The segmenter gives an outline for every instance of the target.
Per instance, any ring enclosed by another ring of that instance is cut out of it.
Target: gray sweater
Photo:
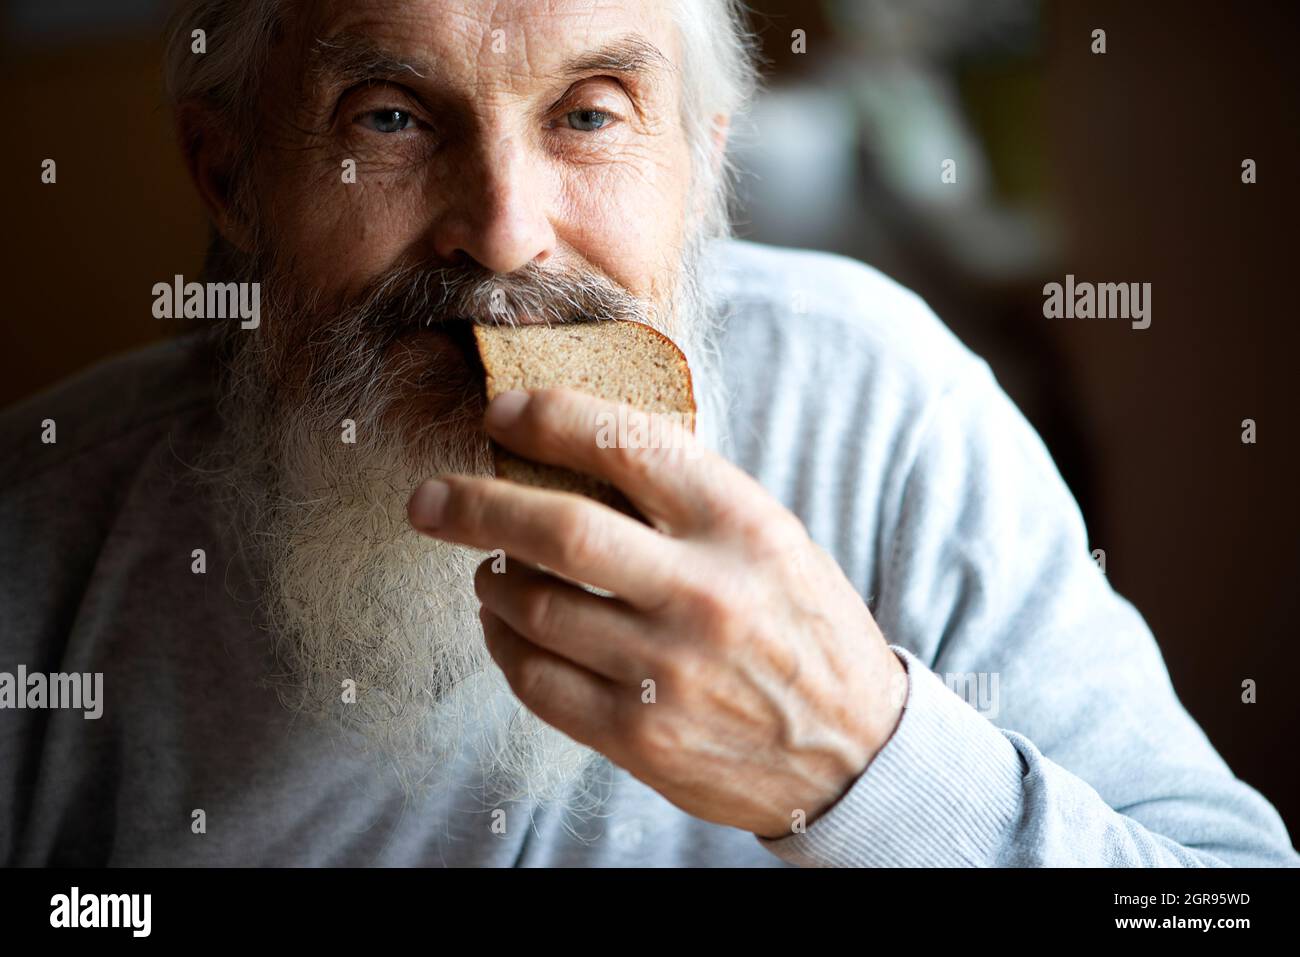
[[[615,766],[599,764],[593,783],[599,806],[578,816],[525,806],[488,807],[469,755],[451,764],[437,789],[407,803],[397,782],[325,729],[290,717],[261,679],[273,665],[266,638],[250,626],[247,604],[235,599],[211,505],[180,466],[214,428],[208,378],[188,340],[177,340],[112,361],[0,415],[0,672],[103,672],[103,715],[94,721],[73,710],[0,709],[0,862],[12,864],[551,865],[1220,866],[1300,864],[1280,817],[1263,797],[1233,775],[1177,699],[1150,629],[1093,564],[1081,516],[1041,442],[978,359],[963,348],[918,298],[866,266],[836,257],[732,242],[717,248],[711,288],[728,307],[723,352],[733,408],[713,441],[796,513],[857,586],[909,673],[909,694],[897,733],[844,797],[803,832],[774,841],[693,819]],[[191,550],[208,548],[209,574],[191,574]],[[57,422],[57,444],[39,441],[46,419]]]

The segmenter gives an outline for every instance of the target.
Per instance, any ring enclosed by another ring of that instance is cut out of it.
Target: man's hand
[[[619,407],[569,390],[506,393],[490,405],[485,419],[488,435],[520,455],[607,479],[657,525],[653,529],[587,498],[493,479],[450,476],[423,484],[409,502],[410,522],[425,534],[485,550],[502,549],[512,560],[504,573],[493,573],[491,558],[480,565],[475,581],[487,646],[520,700],[546,722],[592,747],[695,817],[773,837],[788,834],[799,821],[810,823],[847,790],[888,740],[899,720],[907,679],[902,663],[888,646],[864,603],[828,553],[811,541],[801,523],[754,480],[683,433],[671,448],[603,448],[596,442],[600,413],[617,415]],[[616,596],[604,598],[563,579],[594,585]]]

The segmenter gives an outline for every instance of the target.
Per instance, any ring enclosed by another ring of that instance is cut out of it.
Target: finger
[[[637,521],[582,496],[524,486],[504,480],[447,475],[419,486],[408,504],[408,516],[415,529],[437,538],[486,550],[502,549],[509,555],[529,563],[542,566],[568,578],[611,591],[637,608],[652,609],[662,606],[676,589],[675,565],[679,564],[681,544]]]
[[[480,563],[475,579],[475,590],[483,605],[529,641],[609,679],[626,684],[638,683],[646,677],[649,659],[656,647],[645,633],[646,622],[620,600],[600,597],[519,562],[509,563],[504,572],[493,572],[493,558]]]
[[[488,649],[514,693],[526,707],[544,721],[578,741],[597,749],[612,726],[619,686],[527,641],[500,618],[487,609],[480,609],[480,616]]]
[[[499,396],[489,405],[484,426],[493,439],[520,455],[549,464],[567,467],[612,482],[650,518],[662,520],[673,533],[682,534],[707,527],[723,515],[743,506],[760,487],[744,473],[699,443],[681,421],[669,415],[652,415],[568,389],[548,389],[529,392],[516,391]]]

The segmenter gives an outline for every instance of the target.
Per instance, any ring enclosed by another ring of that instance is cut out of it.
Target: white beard
[[[392,759],[403,777],[417,779],[452,759],[465,742],[473,742],[482,752],[501,799],[558,799],[594,755],[523,709],[486,651],[472,581],[484,553],[414,533],[406,519],[406,499],[422,476],[391,466],[335,469],[326,482],[292,507],[281,509],[270,530],[274,536],[268,597],[279,654],[297,680],[281,694],[287,705],[336,715]],[[487,474],[482,461],[451,453],[429,467],[429,474],[447,471]],[[355,703],[343,703],[343,681],[355,681]],[[366,460],[399,459],[380,450],[369,450]]]
[[[487,554],[417,534],[407,523],[406,502],[419,481],[441,472],[491,475],[492,466],[478,399],[465,401],[434,421],[391,423],[411,384],[394,370],[358,374],[355,382],[332,383],[330,401],[278,404],[267,391],[290,359],[274,359],[275,348],[250,346],[235,353],[221,401],[229,445],[220,483],[236,511],[232,519],[262,592],[261,613],[285,672],[273,678],[284,706],[339,725],[392,766],[407,791],[441,783],[438,772],[468,748],[478,759],[491,800],[545,802],[575,809],[590,798],[579,782],[599,755],[536,718],[516,698],[485,648],[473,586],[474,570]],[[701,423],[723,420],[712,325],[698,295],[694,262],[688,262],[669,323],[651,322],[681,344],[691,363]],[[356,445],[340,441],[341,419],[356,419]]]

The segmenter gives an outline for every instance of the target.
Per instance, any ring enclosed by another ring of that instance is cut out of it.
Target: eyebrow
[[[607,72],[627,74],[649,74],[659,72],[672,72],[672,62],[652,43],[638,34],[627,34],[593,51],[580,54],[565,63],[558,72],[562,76],[571,76],[595,72]]]
[[[385,49],[369,37],[353,33],[341,33],[330,37],[318,39],[312,44],[306,78],[312,85],[330,81],[348,84],[389,81],[405,76],[426,80],[436,76],[438,71],[432,61],[406,57]],[[673,70],[671,61],[652,43],[638,34],[630,33],[622,36],[594,50],[578,54],[564,63],[554,75],[561,78],[574,78],[585,74],[604,72],[633,76],[649,76]]]
[[[367,37],[350,33],[344,33],[317,40],[312,44],[306,78],[311,85],[329,81],[337,81],[349,84],[378,81],[389,81],[406,74],[425,80],[436,73],[431,63],[394,54]]]

